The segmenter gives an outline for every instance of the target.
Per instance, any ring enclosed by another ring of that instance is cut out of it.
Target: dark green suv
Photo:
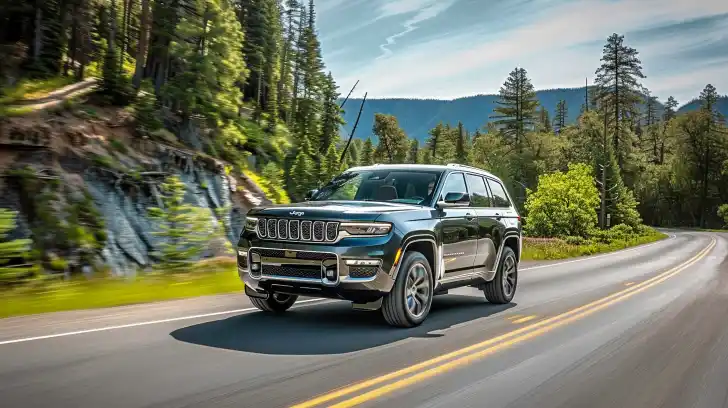
[[[473,286],[482,289],[487,300],[493,303],[510,303],[515,293],[518,279],[518,265],[522,248],[521,220],[501,180],[484,170],[455,164],[445,165],[376,165],[348,169],[319,190],[311,191],[304,203],[256,207],[248,212],[238,245],[238,270],[247,294],[255,306],[265,311],[283,312],[293,305],[300,295],[352,301],[356,309],[381,310],[388,323],[402,327],[418,326],[427,317],[434,296],[458,287]]]

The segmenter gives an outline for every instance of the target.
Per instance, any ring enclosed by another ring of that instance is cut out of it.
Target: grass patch
[[[653,229],[649,229],[645,234],[639,235],[633,235],[620,239],[616,239],[605,242],[596,242],[592,240],[585,240],[585,242],[577,244],[569,243],[565,240],[557,238],[549,239],[524,238],[522,260],[555,260],[611,252],[635,246],[658,241],[667,237],[667,235]]]
[[[8,88],[2,90],[0,98],[0,104],[10,104],[25,100],[40,99],[46,97],[51,92],[76,82],[75,77],[69,77],[59,76],[46,79],[27,79],[19,81],[15,86]]]
[[[23,116],[34,112],[33,106],[0,106],[0,117],[14,117]]]
[[[110,307],[227,293],[240,292],[244,287],[238,276],[235,259],[224,259],[198,263],[194,268],[195,272],[171,274],[156,274],[142,275],[134,279],[128,279],[112,277],[102,277],[89,279],[81,278],[70,281],[62,281],[42,284],[34,287],[29,286],[0,293],[0,318],[41,313]]]

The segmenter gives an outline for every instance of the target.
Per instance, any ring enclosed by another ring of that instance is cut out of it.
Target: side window
[[[461,193],[467,194],[467,190],[464,177],[462,173],[457,173],[455,174],[451,174],[449,175],[441,192],[440,200],[444,200],[447,194],[452,192]]]
[[[479,176],[471,174],[467,174],[466,179],[467,185],[471,195],[471,202],[473,207],[490,207],[491,205],[490,201],[491,201],[483,178]]]
[[[502,184],[496,181],[488,179],[488,184],[493,195],[494,205],[496,207],[510,207],[511,204],[506,193],[504,188]]]

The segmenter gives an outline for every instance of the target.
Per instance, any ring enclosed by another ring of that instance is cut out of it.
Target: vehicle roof
[[[445,165],[419,164],[376,164],[368,166],[358,166],[347,169],[347,171],[376,170],[376,169],[385,170],[391,169],[394,170],[400,170],[404,169],[411,170],[424,170],[447,171],[447,170],[454,171],[461,170],[473,172],[499,180],[500,178],[485,170],[470,166],[453,163]]]

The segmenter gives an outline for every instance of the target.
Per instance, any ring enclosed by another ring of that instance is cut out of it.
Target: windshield
[[[437,171],[380,170],[366,170],[346,172],[338,176],[320,190],[311,200],[316,201],[330,200],[359,201],[377,201],[394,202],[418,205],[425,205],[430,202],[441,173]]]

